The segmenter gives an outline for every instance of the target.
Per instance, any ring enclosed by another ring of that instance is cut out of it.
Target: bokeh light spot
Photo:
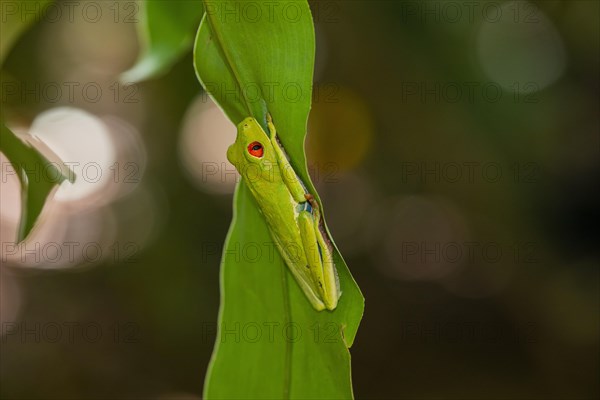
[[[477,49],[480,63],[487,76],[499,84],[506,90],[521,93],[525,92],[530,93],[543,89],[557,80],[564,71],[566,63],[566,55],[562,39],[553,24],[540,9],[530,3],[522,1],[511,1],[503,4],[497,19],[482,22],[478,37]]]
[[[374,126],[370,112],[364,100],[351,89],[337,85],[318,86],[318,92],[314,93],[313,109],[310,114],[309,123],[309,132],[307,138],[307,150],[309,154],[309,159],[316,160],[320,163],[335,163],[341,171],[349,170],[358,166],[368,154],[371,147]]]
[[[115,145],[111,139],[109,130],[105,124],[98,118],[89,113],[75,108],[64,107],[49,110],[39,115],[34,121],[29,133],[43,142],[58,156],[61,161],[71,168],[76,175],[75,183],[63,182],[55,196],[57,201],[70,201],[83,199],[101,190],[114,178],[113,169],[117,161]]]
[[[236,140],[236,127],[213,102],[205,95],[201,95],[195,100],[186,113],[179,144],[179,150],[184,168],[195,185],[200,189],[206,192],[220,194],[226,194],[233,193],[238,177],[236,170],[229,162],[226,157],[227,148]]]

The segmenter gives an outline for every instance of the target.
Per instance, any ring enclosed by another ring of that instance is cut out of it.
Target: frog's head
[[[241,172],[241,169],[250,164],[261,165],[267,160],[274,162],[275,156],[269,138],[262,128],[254,118],[248,117],[238,124],[236,141],[228,148],[227,155],[228,160]]]

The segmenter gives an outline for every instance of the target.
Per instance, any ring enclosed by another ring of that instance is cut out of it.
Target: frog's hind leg
[[[307,211],[301,211],[298,216],[300,234],[311,276],[319,294],[322,300],[326,299],[325,292],[325,285],[323,273],[323,268],[315,228],[314,219],[311,213]]]
[[[341,293],[339,287],[339,283],[334,263],[332,257],[331,245],[326,239],[320,228],[320,224],[321,218],[318,203],[312,195],[307,193],[305,196],[305,212],[309,214],[313,225],[313,229],[316,239],[317,247],[319,251],[319,258],[323,279],[323,300],[327,308],[331,310],[336,308]]]
[[[329,310],[334,310],[337,306],[338,300],[340,296],[339,284],[330,246],[325,240],[323,235],[319,230],[319,223],[317,219],[315,222],[315,229],[318,233],[316,234],[317,240],[320,250],[323,273],[324,285],[325,292],[324,303]]]

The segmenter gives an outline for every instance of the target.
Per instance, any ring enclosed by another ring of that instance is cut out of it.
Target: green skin
[[[332,257],[331,246],[320,229],[320,215],[317,202],[307,191],[290,164],[276,137],[276,129],[268,116],[269,136],[254,118],[248,117],[238,125],[236,141],[227,150],[227,158],[236,168],[243,178],[257,202],[279,251],[299,285],[314,308],[319,311],[326,309],[332,310],[336,308],[340,294],[339,283]],[[262,146],[263,154],[259,156],[251,154],[249,145],[256,142]]]

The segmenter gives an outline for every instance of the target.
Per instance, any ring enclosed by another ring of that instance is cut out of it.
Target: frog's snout
[[[229,162],[235,166],[236,165],[235,156],[234,158],[235,151],[234,146],[235,148],[235,143],[231,145],[228,148],[226,155]]]

